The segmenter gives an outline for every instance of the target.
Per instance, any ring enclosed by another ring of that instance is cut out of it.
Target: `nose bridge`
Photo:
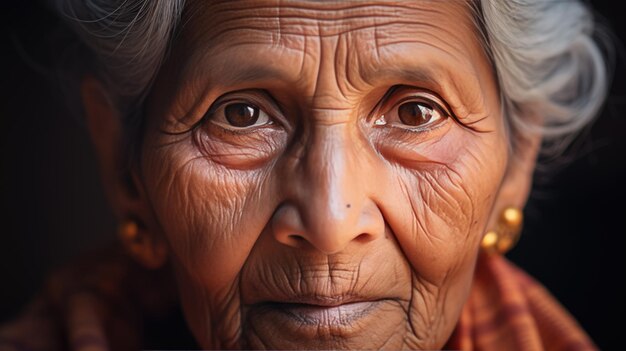
[[[303,171],[303,177],[306,183],[305,195],[309,202],[307,209],[304,214],[306,224],[311,227],[322,226],[319,230],[334,228],[338,230],[349,223],[354,224],[358,211],[359,203],[363,202],[365,191],[361,185],[361,179],[355,176],[358,172],[358,162],[356,162],[348,124],[321,125],[316,128],[304,160]]]

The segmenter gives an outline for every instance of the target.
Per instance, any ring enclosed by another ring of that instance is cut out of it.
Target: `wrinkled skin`
[[[142,219],[145,232],[168,254],[168,262],[173,265],[185,315],[193,333],[203,348],[437,349],[443,346],[453,331],[470,288],[481,239],[499,200],[510,160],[507,133],[493,70],[480,45],[467,4],[460,1],[360,2],[277,1],[197,2],[187,4],[181,31],[147,101],[145,131],[135,178],[141,189],[134,202],[150,209]],[[255,124],[236,130],[225,117],[225,106],[234,102],[256,107],[263,114]],[[416,127],[399,118],[401,105],[407,102],[427,108],[435,117]]]

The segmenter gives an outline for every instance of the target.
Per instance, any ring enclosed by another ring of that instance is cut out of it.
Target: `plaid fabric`
[[[141,313],[156,313],[166,305],[176,302],[172,298],[173,292],[162,286],[162,272],[145,272],[118,250],[112,250],[105,254],[92,256],[51,279],[46,294],[29,305],[18,319],[0,328],[0,351],[45,351],[68,350],[91,351],[120,350],[136,350],[140,348],[138,322]],[[481,255],[477,264],[474,284],[457,326],[444,349],[476,351],[495,350],[595,350],[595,346],[565,309],[539,284],[522,271],[500,256]]]
[[[474,283],[469,299],[464,308],[457,327],[445,348],[472,351],[495,350],[596,350],[597,348],[572,317],[550,294],[545,288],[528,275],[501,256],[482,254],[478,261]]]

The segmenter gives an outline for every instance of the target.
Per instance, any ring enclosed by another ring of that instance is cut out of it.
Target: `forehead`
[[[451,25],[468,24],[470,4],[465,0],[429,0],[391,1],[387,0],[369,1],[350,0],[346,1],[298,0],[240,0],[212,1],[197,0],[189,2],[185,15],[196,33],[200,33],[203,29],[213,29],[209,37],[223,36],[230,39],[232,35],[239,36],[242,30],[252,36],[247,39],[254,41],[258,40],[277,39],[276,37],[268,37],[269,33],[285,35],[310,36],[333,36],[352,32],[385,27],[398,31],[399,36],[407,32],[404,28],[417,25],[437,28],[454,35],[452,31],[446,29]],[[233,31],[240,33],[229,33]]]
[[[468,40],[472,41],[473,29],[468,3],[464,0],[359,1],[281,0],[243,0],[211,1],[197,0],[190,2],[185,12],[183,22],[184,32],[190,43],[198,41],[211,46],[243,44],[247,43],[280,45],[297,47],[302,38],[320,38],[336,36],[362,36],[374,38],[380,47],[408,39],[428,40],[437,41],[443,47],[465,46]]]
[[[211,81],[229,82],[260,81],[268,77],[278,78],[284,83],[302,83],[305,76],[312,77],[319,73],[323,61],[332,61],[333,72],[344,85],[349,81],[359,86],[373,85],[376,79],[395,80],[394,74],[412,80],[440,85],[457,85],[459,77],[480,80],[486,66],[486,60],[474,26],[469,2],[462,0],[362,1],[299,1],[271,0],[211,1],[197,0],[189,2],[184,13],[174,55],[183,76],[203,77]]]

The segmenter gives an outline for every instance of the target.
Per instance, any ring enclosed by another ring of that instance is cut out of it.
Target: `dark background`
[[[44,278],[50,270],[86,250],[114,240],[115,224],[100,187],[94,154],[81,121],[72,116],[51,70],[51,53],[47,41],[58,21],[37,2],[16,1],[0,5],[0,41],[0,143],[1,157],[0,180],[1,187],[0,236],[0,323],[12,318],[41,287]],[[526,219],[522,240],[508,256],[544,284],[577,319],[602,349],[620,349],[626,311],[624,282],[626,275],[626,60],[622,44],[617,42],[617,63],[610,96],[600,117],[559,161],[549,163],[550,176],[537,175],[534,189],[525,211]],[[590,1],[603,23],[610,27],[619,41],[626,32],[622,11],[618,10],[619,1]]]

